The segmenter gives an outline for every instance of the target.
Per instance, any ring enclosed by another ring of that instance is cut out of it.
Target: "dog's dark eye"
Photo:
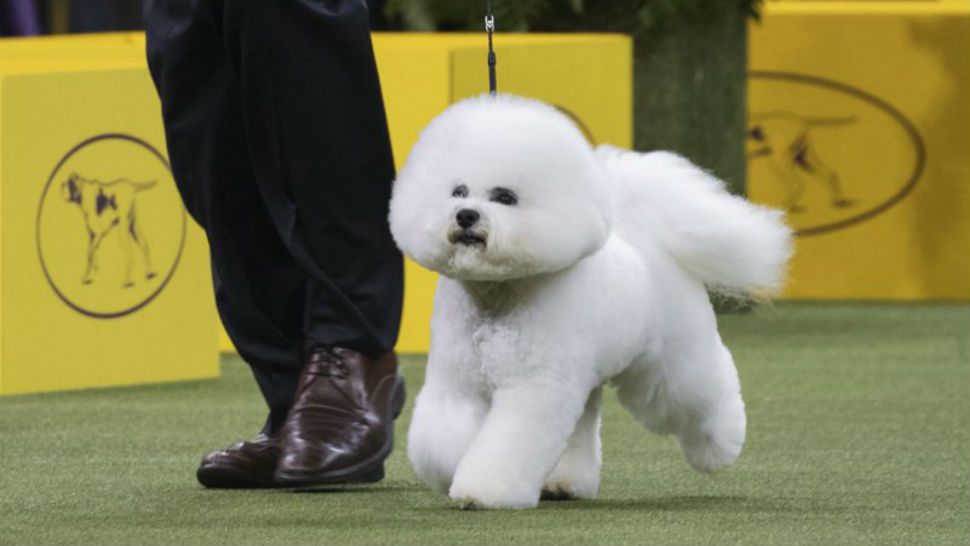
[[[452,192],[452,197],[463,198],[468,196],[468,187],[462,184],[454,188]]]
[[[490,200],[507,206],[512,206],[517,205],[518,199],[515,193],[510,190],[503,188],[494,188],[490,193]]]

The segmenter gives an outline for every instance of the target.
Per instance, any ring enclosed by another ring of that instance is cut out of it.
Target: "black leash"
[[[488,36],[488,55],[489,85],[490,95],[494,97],[497,92],[496,69],[496,55],[493,49],[493,33],[495,29],[494,17],[492,13],[491,4],[491,0],[486,0],[487,11],[485,19],[485,26]]]

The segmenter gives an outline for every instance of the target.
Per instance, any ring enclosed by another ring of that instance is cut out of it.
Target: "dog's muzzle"
[[[487,244],[487,236],[483,233],[477,230],[469,229],[454,229],[449,232],[448,238],[450,243],[466,246],[476,246],[485,247]]]

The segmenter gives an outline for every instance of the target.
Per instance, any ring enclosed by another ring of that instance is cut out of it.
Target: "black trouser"
[[[391,238],[387,221],[393,166],[384,110],[368,27],[368,10],[363,0],[145,0],[148,63],[160,96],[172,171],[188,212],[204,228],[209,241],[217,307],[227,332],[252,370],[271,410],[266,431],[279,429],[292,402],[303,349],[308,344],[334,345],[376,355],[394,348],[400,320],[403,281],[402,259]]]

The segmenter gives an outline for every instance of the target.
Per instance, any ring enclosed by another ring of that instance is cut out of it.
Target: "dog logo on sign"
[[[156,181],[133,182],[122,178],[108,183],[92,179],[86,179],[75,173],[70,176],[61,186],[62,194],[65,200],[76,205],[81,210],[88,235],[85,272],[82,277],[82,284],[91,284],[94,280],[94,274],[99,270],[97,259],[99,248],[106,237],[115,231],[125,257],[123,287],[128,288],[134,286],[132,271],[136,248],[140,253],[144,266],[144,279],[149,280],[155,278],[156,274],[151,267],[150,252],[147,237],[139,223],[136,205],[137,193],[151,189],[156,185]]]
[[[839,174],[823,157],[814,143],[816,133],[825,128],[834,128],[855,123],[856,117],[829,118],[801,116],[790,112],[774,112],[766,114],[753,115],[749,121],[748,139],[755,143],[756,149],[749,154],[749,158],[766,156],[776,177],[786,188],[784,208],[793,213],[806,212],[803,202],[807,181],[819,182],[828,192],[829,204],[835,208],[847,208],[853,206],[853,201],[845,196]]]
[[[74,147],[61,159],[48,179],[41,198],[36,227],[39,258],[47,280],[56,295],[71,308],[85,315],[100,318],[120,317],[141,309],[161,293],[174,273],[184,245],[186,222],[185,213],[167,162],[159,151],[143,140],[125,134],[108,134],[90,138]]]
[[[914,123],[888,101],[848,84],[802,74],[753,70],[749,75],[748,90],[751,113],[747,126],[748,195],[755,201],[787,209],[789,223],[798,236],[812,236],[852,227],[875,218],[896,205],[909,195],[921,177],[927,159],[924,143]]]

